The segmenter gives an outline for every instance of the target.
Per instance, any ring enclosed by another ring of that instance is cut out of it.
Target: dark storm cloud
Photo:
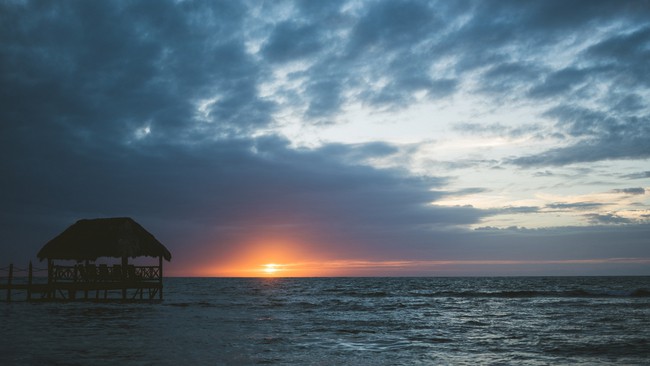
[[[507,61],[502,63],[498,63],[492,66],[481,75],[481,81],[478,90],[489,95],[508,95],[519,94],[519,90],[524,89],[528,89],[530,84],[535,82],[543,71],[537,65],[518,62],[513,62]]]
[[[322,46],[319,36],[318,28],[313,25],[305,25],[289,21],[278,24],[274,29],[262,50],[263,55],[271,62],[283,62],[297,59],[314,54],[320,50]]]
[[[409,106],[418,100],[415,95],[423,92],[428,99],[452,98],[467,77],[477,77],[473,91],[483,93],[499,101],[503,98],[536,101],[542,99],[551,105],[590,100],[595,86],[604,83],[615,85],[625,82],[628,93],[612,87],[599,112],[616,112],[629,118],[643,118],[642,109],[638,87],[647,84],[647,30],[641,25],[650,13],[648,2],[624,2],[600,1],[588,2],[542,1],[524,4],[516,1],[446,2],[424,1],[371,1],[351,10],[337,2],[323,7],[301,2],[296,7],[301,10],[291,20],[274,23],[259,54],[270,63],[307,59],[314,63],[299,74],[304,78],[302,95],[293,101],[304,104],[305,118],[320,122],[335,123],[334,117],[346,103],[359,101],[380,110],[398,110]],[[569,46],[584,42],[587,46],[571,57],[570,64],[561,68],[550,66],[548,57],[569,39],[575,40]],[[613,27],[605,37],[591,39],[598,28]],[[435,65],[442,60],[447,66],[436,70]],[[561,158],[548,164],[566,164]],[[560,126],[554,135],[558,136],[564,132]],[[566,156],[566,161],[577,160],[581,158]],[[592,144],[599,145],[602,140],[592,140]],[[629,158],[627,154],[611,158]]]
[[[540,208],[535,206],[510,206],[512,207],[507,207],[500,209],[498,209],[499,212],[505,214],[523,214],[536,213],[540,212]]]
[[[650,67],[646,62],[650,54],[650,28],[646,24],[643,28],[629,32],[625,32],[610,37],[590,47],[585,53],[585,59],[593,62],[597,62],[605,66],[609,66],[620,72],[615,76],[618,81],[633,85],[637,85],[641,83],[647,86],[650,84]],[[646,6],[645,13],[649,13],[647,9],[649,4],[645,2]]]
[[[249,232],[257,228],[291,226],[295,230],[316,231],[334,227],[362,237],[356,226],[401,230],[410,227],[476,223],[484,214],[473,208],[444,208],[427,205],[438,197],[429,188],[441,186],[440,179],[419,179],[357,165],[346,165],[340,161],[392,153],[389,145],[328,146],[316,151],[295,151],[288,148],[287,141],[277,138],[239,139],[208,143],[196,135],[245,130],[250,126],[268,123],[273,106],[257,97],[257,84],[262,73],[244,49],[240,28],[241,8],[214,9],[188,4],[176,8],[160,2],[147,12],[108,3],[55,4],[35,12],[48,12],[52,15],[26,24],[18,17],[4,19],[4,27],[18,33],[4,38],[2,60],[4,93],[4,152],[19,159],[3,161],[3,171],[14,172],[3,183],[3,201],[13,214],[6,221],[24,224],[26,218],[41,214],[45,221],[59,223],[61,217],[96,216],[129,215],[148,221],[178,221],[225,229]],[[281,24],[262,51],[273,61],[282,61],[318,51],[318,42],[308,39],[313,28]],[[336,80],[325,78],[313,81],[310,113],[321,116],[339,104]],[[141,141],[133,138],[135,130],[149,124],[151,133]],[[196,121],[196,104],[207,98],[202,121]],[[303,42],[285,43],[281,37],[305,37]],[[11,9],[30,13],[35,9]],[[125,20],[108,24],[109,19]]]
[[[376,107],[402,108],[415,102],[414,93],[423,91],[428,98],[438,99],[452,95],[457,89],[458,81],[446,74],[434,75],[429,70],[431,63],[438,58],[432,53],[431,42],[437,38],[437,33],[443,30],[446,25],[441,17],[447,9],[443,6],[435,6],[430,3],[419,1],[382,1],[371,4],[360,16],[352,30],[347,49],[346,61],[359,64],[360,76],[368,80],[386,79],[386,83],[378,89],[368,88],[361,84],[362,91],[359,96],[367,103]],[[372,62],[372,69],[360,63],[363,59]]]
[[[623,217],[610,213],[605,214],[589,214],[585,215],[588,219],[590,223],[595,224],[632,224],[636,222],[628,218]]]
[[[523,166],[557,165],[613,159],[643,159],[650,156],[650,137],[649,118],[638,92],[647,91],[650,72],[647,61],[650,56],[650,28],[644,27],[637,30],[625,30],[591,46],[582,53],[580,63],[592,66],[580,69],[567,68],[548,75],[544,81],[530,90],[529,95],[533,97],[555,97],[563,95],[573,104],[559,103],[546,112],[546,116],[557,121],[556,126],[558,131],[580,139],[566,147],[552,149],[535,156],[525,156],[514,160],[515,164]],[[598,107],[577,107],[582,101],[594,99],[591,91],[597,83],[610,85],[605,100],[600,102]],[[572,89],[581,85],[585,87],[584,91],[572,93]],[[637,9],[646,12],[649,7]]]
[[[375,106],[381,107],[400,108],[408,105],[415,100],[414,93],[421,91],[425,92],[428,97],[434,99],[442,98],[453,94],[456,89],[458,82],[453,79],[438,79],[434,80],[424,76],[406,76],[401,78],[397,77],[388,84],[377,91],[368,92],[363,95],[367,102]]]
[[[616,189],[612,191],[616,193],[621,193],[629,195],[644,195],[645,193],[645,189],[641,187],[632,187],[634,188],[630,188]]]
[[[223,96],[208,108],[207,112],[215,130],[245,129],[268,122],[271,105],[258,97],[256,89],[261,73],[244,50],[241,28],[244,9],[234,3],[210,4],[157,2],[153,4],[135,2],[125,3],[101,2],[36,2],[25,5],[4,3],[0,67],[7,71],[2,73],[2,104],[4,127],[15,128],[18,123],[36,128],[47,128],[55,134],[114,141],[125,140],[128,133],[148,123],[154,135],[168,139],[191,134],[196,101],[218,94]]]
[[[544,101],[550,107],[543,117],[555,122],[555,131],[542,131],[541,126],[530,124],[496,132],[497,125],[487,126],[476,123],[466,131],[484,134],[488,132],[517,137],[564,138],[564,147],[547,150],[535,156],[519,156],[508,161],[521,166],[562,165],[611,159],[647,158],[648,116],[641,97],[647,90],[648,29],[643,22],[650,14],[648,2],[585,2],[545,1],[524,4],[517,2],[477,2],[457,3],[418,1],[375,1],[353,11],[343,12],[344,6],[338,3],[322,9],[305,11],[303,2],[297,7],[303,11],[294,19],[275,24],[259,54],[272,63],[306,58],[315,62],[299,74],[304,79],[302,96],[293,99],[297,104],[304,103],[305,118],[320,123],[336,123],[336,115],[346,103],[359,101],[380,110],[399,110],[416,102],[415,94],[422,93],[430,100],[455,96],[464,81],[472,75],[477,78],[472,91],[482,93],[498,102],[504,98],[530,102]],[[569,47],[584,42],[586,46],[578,48],[567,66],[556,68],[549,64],[549,55],[570,38]],[[594,107],[594,91],[608,85],[605,95],[599,96]],[[593,38],[596,29],[613,28],[598,38]],[[437,72],[434,66],[442,61],[449,65]]]
[[[569,90],[576,85],[582,83],[591,72],[590,70],[571,68],[566,68],[547,75],[542,83],[530,89],[529,96],[536,98],[556,97],[556,96]]]
[[[647,91],[649,70],[647,60],[650,56],[648,29],[645,20],[650,14],[650,2],[580,2],[545,1],[524,4],[515,2],[477,2],[475,8],[464,14],[472,16],[470,20],[450,33],[434,47],[441,53],[453,52],[457,59],[456,70],[461,76],[469,70],[482,69],[475,90],[496,98],[544,100],[552,105],[545,117],[557,121],[555,137],[567,134],[577,138],[591,133],[591,139],[565,140],[565,147],[552,149],[535,156],[521,156],[512,160],[516,165],[527,166],[559,165],[612,159],[629,159],[646,158],[648,142],[647,117],[638,92]],[[593,35],[593,30],[609,25],[618,27],[575,55],[572,64],[557,70],[541,61],[559,44],[566,41],[568,36],[586,40]],[[594,102],[594,89],[603,85],[609,85],[606,95],[597,100],[598,107],[582,108],[580,121],[566,113],[557,113],[563,104],[574,106]]]
[[[523,136],[531,136],[540,135],[541,131],[539,126],[530,124],[531,125],[506,126],[499,123],[488,124],[484,123],[474,123],[467,122],[463,123],[458,123],[453,126],[454,130],[467,134],[486,136],[496,136],[517,138]]]
[[[579,202],[575,203],[558,203],[546,204],[546,208],[557,210],[585,210],[594,209],[605,205],[604,203],[588,202]]]
[[[320,148],[319,151],[324,154],[333,158],[337,158],[350,164],[361,163],[368,159],[380,157],[385,157],[393,155],[401,151],[396,146],[382,142],[374,142],[372,143],[350,144],[340,144],[334,143],[328,144]],[[445,180],[440,178],[436,178],[437,182],[441,184],[445,184]]]
[[[371,205],[371,215],[385,214],[391,216],[391,205],[418,208],[437,197],[428,191],[429,186],[438,186],[441,182],[436,179],[405,179],[400,175],[360,166],[348,166],[337,162],[336,156],[330,157],[329,150],[297,152],[288,148],[287,141],[271,137],[254,140],[234,140],[191,148],[162,146],[149,149],[126,149],[116,152],[115,156],[95,157],[67,153],[52,159],[69,161],[69,165],[47,165],[14,183],[19,186],[23,179],[40,195],[26,194],[8,197],[9,201],[24,202],[26,206],[43,205],[51,208],[66,207],[82,212],[103,211],[114,212],[126,207],[135,214],[157,217],[172,217],[176,215],[198,219],[216,218],[221,223],[250,223],[301,222],[300,218],[313,214],[325,219],[329,210],[336,210],[340,203],[347,200],[346,210],[354,208],[347,220],[367,220],[359,213]],[[372,199],[379,192],[386,200],[384,204]],[[336,203],[330,194],[341,195],[342,202]],[[108,197],[104,194],[114,191],[114,196]],[[401,189],[412,185],[413,191]],[[20,166],[12,166],[13,170],[18,170]],[[385,209],[377,211],[383,204]]]
[[[428,71],[433,60],[428,42],[433,34],[444,26],[438,15],[439,9],[432,4],[420,1],[372,1],[355,15],[329,12],[327,16],[304,13],[301,22],[318,26],[318,31],[297,32],[292,36],[283,23],[276,26],[261,53],[268,54],[267,46],[274,44],[291,45],[291,50],[282,56],[295,60],[293,47],[301,48],[305,44],[309,51],[300,53],[300,57],[307,56],[316,61],[310,68],[299,75],[306,78],[304,99],[307,107],[305,117],[316,121],[339,112],[345,103],[356,100],[380,109],[403,108],[415,102],[414,93],[423,92],[430,98],[443,98],[456,92],[458,81],[446,75],[433,75]],[[329,39],[329,46],[321,48],[322,52],[318,53],[315,46],[318,39]],[[372,84],[383,79],[385,83],[378,87]]]
[[[542,1],[525,3],[514,1],[475,1],[450,7],[452,20],[464,16],[470,18],[460,26],[448,28],[449,32],[435,47],[437,52],[453,52],[459,58],[455,68],[459,71],[466,71],[481,68],[514,65],[520,80],[531,79],[530,72],[544,70],[546,66],[520,61],[535,59],[530,56],[538,56],[565,39],[569,33],[583,38],[591,27],[621,19],[637,22],[644,20],[644,15],[649,13],[647,7],[634,2],[617,2],[605,1],[584,3],[579,1]],[[557,70],[546,70],[552,74]],[[540,80],[545,80],[542,73]]]
[[[258,95],[258,84],[268,78],[268,65],[307,58],[318,61],[301,74],[305,79],[304,94],[295,100],[305,102],[306,117],[329,124],[350,95],[378,108],[402,108],[415,102],[414,93],[424,91],[431,99],[452,96],[468,70],[482,68],[476,88],[480,91],[500,91],[526,90],[532,99],[564,97],[579,85],[615,80],[635,89],[647,83],[648,27],[638,26],[649,13],[647,2],[585,2],[545,1],[524,4],[517,2],[483,2],[375,1],[346,14],[343,2],[296,2],[296,19],[280,21],[270,27],[256,59],[245,50],[247,9],[239,3],[181,2],[131,3],[90,2],[4,3],[1,57],[2,75],[2,116],[4,121],[20,121],[23,129],[45,120],[38,128],[54,137],[107,143],[130,140],[135,130],[148,126],[151,139],[195,141],[208,135],[241,134],[273,122],[274,104]],[[635,126],[648,125],[640,93],[612,94],[615,105],[575,118],[552,108],[546,117],[557,119],[557,130],[575,137],[591,134],[592,138],[530,157],[524,156],[512,161],[520,165],[559,165],[574,162],[647,156],[647,129]],[[590,36],[590,29],[615,24],[620,26],[578,55],[580,65],[556,70],[537,63],[535,58],[571,35],[579,39]],[[432,65],[445,57],[451,59],[452,68],[438,74],[430,72]],[[196,124],[196,104],[204,100],[203,124]],[[382,78],[387,82],[377,89],[367,83]],[[502,132],[515,135],[528,132],[520,129]],[[3,123],[3,128],[18,128],[16,123]],[[606,121],[592,114],[607,114]]]
[[[489,213],[469,207],[440,207],[429,204],[441,196],[430,189],[444,187],[443,178],[411,178],[402,171],[379,170],[360,164],[361,160],[395,153],[395,148],[387,144],[328,145],[316,150],[293,150],[281,137],[244,137],[252,129],[270,124],[275,105],[258,96],[258,86],[267,76],[267,67],[245,50],[244,8],[237,3],[167,2],[146,3],[78,2],[54,2],[50,3],[3,4],[1,57],[2,105],[2,154],[13,159],[3,159],[1,166],[6,178],[2,180],[3,242],[16,242],[24,232],[9,227],[28,229],[32,247],[24,249],[27,256],[52,234],[51,228],[62,227],[80,217],[130,215],[148,222],[166,222],[162,229],[187,225],[197,229],[192,238],[213,230],[248,233],[260,228],[292,227],[306,233],[337,232],[337,242],[372,246],[366,232],[402,232],[416,227],[423,241],[431,227],[473,224]],[[271,64],[315,55],[320,49],[318,31],[314,24],[285,22],[274,27],[260,52]],[[308,76],[309,116],[326,116],[339,108],[346,69],[320,64],[328,73]],[[373,42],[392,44],[402,39],[398,22]],[[449,88],[447,80],[422,84],[432,90]],[[400,81],[411,91],[416,81]]]
[[[476,194],[482,193],[489,192],[489,190],[485,188],[475,187],[468,187],[470,188],[465,188],[460,190],[447,192],[446,195],[458,196],[462,196]]]
[[[615,101],[616,101],[612,109],[617,112],[622,113],[633,113],[643,109],[645,105],[642,97],[637,94],[631,93],[633,94],[625,94],[621,96],[613,95]]]
[[[329,249],[343,253],[347,250],[372,250],[374,245],[389,246],[401,233],[410,231],[420,241],[426,241],[433,228],[474,223],[490,213],[469,207],[444,207],[429,205],[442,195],[430,189],[445,184],[443,180],[432,178],[410,178],[397,171],[378,170],[364,166],[346,164],[340,161],[350,156],[391,152],[388,147],[376,146],[339,147],[339,153],[333,153],[334,145],[318,150],[297,151],[289,148],[287,140],[271,137],[252,140],[234,140],[189,148],[164,146],[141,150],[128,148],[118,151],[112,156],[90,156],[66,151],[57,156],[32,152],[30,158],[42,162],[37,169],[31,169],[2,182],[2,200],[11,213],[3,219],[18,226],[62,227],[80,217],[129,215],[149,223],[169,240],[171,248],[190,251],[205,249],[207,234],[215,242],[235,246],[241,238],[254,233],[289,232],[313,243],[330,242]],[[33,241],[24,248],[23,256],[28,256],[55,232],[31,233]],[[21,170],[20,163],[3,163],[3,170],[17,172]],[[21,233],[14,230],[5,240],[18,240]],[[35,216],[40,217],[44,223],[24,222]],[[193,242],[184,243],[182,235],[193,237]],[[183,228],[190,223],[194,230],[190,234]],[[374,237],[381,232],[385,238]]]
[[[419,1],[389,1],[385,0],[374,3],[370,3],[367,11],[362,14],[353,29],[348,46],[350,55],[359,56],[366,52],[373,52],[373,47],[378,51],[400,49],[408,49],[416,45],[430,35],[432,31],[438,29],[438,20],[435,13],[436,9],[425,2]]]
[[[522,54],[533,54],[544,49],[543,47],[556,44],[560,40],[566,39],[567,33],[585,36],[581,32],[591,32],[594,26],[610,23],[619,20],[636,23],[643,23],[650,12],[647,1],[592,1],[585,3],[579,0],[568,1],[552,0],[523,3],[516,1],[482,1],[470,2],[474,7],[459,6],[459,11],[465,11],[470,7],[473,18],[456,31],[457,38],[451,38],[450,42],[459,42],[459,47],[464,47],[466,41],[471,45],[483,45],[483,49],[476,49],[476,53],[501,53],[502,48],[516,44],[538,47],[542,49],[521,49]],[[470,41],[465,39],[475,37]]]
[[[343,102],[342,91],[343,87],[341,83],[334,78],[325,78],[321,79],[315,79],[310,82],[306,90],[306,91],[310,98],[309,106],[307,110],[306,117],[313,118],[327,117],[339,111]]]
[[[650,171],[644,171],[646,172],[641,172],[624,175],[623,178],[632,179],[639,179],[650,178]]]
[[[602,160],[621,159],[643,159],[650,156],[650,148],[646,147],[648,145],[637,145],[640,144],[646,144],[650,142],[646,139],[638,138],[623,144],[617,144],[616,141],[607,141],[595,140],[577,143],[569,147],[552,149],[536,155],[519,157],[511,160],[512,163],[524,167],[533,167],[554,165],[558,166],[586,162],[594,162]],[[631,143],[636,145],[628,145]]]
[[[612,113],[592,110],[584,108],[564,106],[559,106],[549,111],[547,115],[557,119],[557,127],[570,136],[578,138],[577,142],[565,147],[551,149],[536,155],[519,157],[511,160],[514,164],[523,166],[564,165],[573,163],[598,161],[612,159],[642,159],[650,157],[650,116],[646,115],[634,116],[622,116]]]
[[[511,260],[525,260],[531,258],[542,260],[590,259],[607,258],[621,258],[621,253],[626,253],[626,258],[647,258],[647,247],[643,238],[650,234],[650,225],[602,225],[587,227],[563,227],[532,229],[527,229],[514,227],[501,229],[487,227],[468,232],[436,232],[436,242],[454,242],[453,246],[430,244],[438,258],[447,258],[455,256],[459,252],[464,253],[463,258],[477,260],[502,260],[506,257]],[[526,268],[504,274],[508,275],[534,274],[535,270],[528,264]],[[548,275],[550,273],[558,273],[547,267],[536,274]],[[645,273],[645,269],[639,268],[639,274]],[[591,274],[602,273],[597,270]],[[571,267],[573,272],[577,267]],[[568,274],[575,275],[576,271]]]

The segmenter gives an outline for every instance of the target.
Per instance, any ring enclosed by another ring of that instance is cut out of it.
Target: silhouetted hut
[[[84,291],[86,299],[89,291],[97,291],[104,290],[104,298],[107,290],[122,289],[122,299],[126,298],[128,289],[135,289],[141,299],[144,290],[149,289],[149,298],[153,298],[157,292],[162,300],[163,259],[171,261],[171,253],[154,236],[131,218],[106,218],[102,219],[86,219],[78,221],[49,242],[37,253],[39,260],[48,259],[48,283],[50,289],[47,297],[56,297],[57,292],[64,294],[64,290],[68,290],[69,298],[75,298],[78,290]],[[128,258],[144,257],[158,257],[158,266],[136,266],[128,264]],[[93,262],[102,257],[121,258],[121,265],[116,264],[111,267],[104,264],[97,266]],[[54,260],[73,260],[83,264],[73,266],[57,265]]]

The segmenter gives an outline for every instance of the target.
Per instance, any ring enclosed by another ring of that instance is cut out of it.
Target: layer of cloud
[[[288,101],[308,121],[336,123],[336,114],[349,104],[360,102],[378,108],[401,109],[419,101],[418,95],[436,99],[453,97],[458,91],[489,92],[491,97],[502,99],[501,91],[533,104],[541,98],[550,105],[545,117],[556,122],[556,132],[576,140],[536,155],[516,157],[510,161],[521,166],[562,165],[578,162],[648,157],[648,109],[642,102],[650,84],[648,68],[648,7],[636,2],[594,2],[575,4],[555,0],[525,4],[506,2],[473,2],[466,4],[424,1],[371,1],[358,6],[338,1],[322,7],[282,1],[255,11],[254,3],[213,4],[208,2],[171,2],[114,4],[4,3],[1,68],[13,71],[3,74],[3,109],[23,125],[47,119],[50,133],[71,133],[81,138],[124,139],[147,125],[150,137],[195,140],[205,135],[243,134],[272,125]],[[489,130],[516,136],[540,132],[537,125],[504,128],[494,124]],[[288,63],[303,63],[285,85],[279,85],[274,73]],[[263,96],[259,89],[264,83],[275,87],[273,96]],[[563,62],[550,58],[548,53],[564,48]],[[483,133],[489,127],[470,128],[472,122],[461,127]],[[263,17],[266,13],[279,17],[277,21]]]
[[[645,189],[641,187],[632,187],[634,188],[630,188],[616,189],[613,191],[616,193],[621,193],[629,195],[644,195],[645,193]]]
[[[442,207],[429,204],[445,193],[431,189],[444,187],[445,179],[430,177],[409,177],[401,171],[381,170],[362,165],[346,163],[350,156],[362,156],[380,149],[391,150],[374,145],[330,146],[322,149],[297,151],[289,148],[288,141],[274,136],[254,139],[237,139],[190,147],[159,146],[146,149],[129,147],[104,154],[91,156],[71,151],[53,152],[63,148],[54,140],[41,151],[24,151],[21,160],[3,161],[2,168],[6,171],[18,172],[2,183],[2,200],[10,211],[5,220],[23,227],[34,217],[43,215],[48,227],[59,225],[60,230],[80,217],[129,216],[149,222],[167,222],[166,228],[188,225],[196,229],[190,236],[203,245],[210,234],[218,247],[239,246],[244,238],[280,235],[295,237],[302,242],[322,244],[329,242],[323,249],[335,253],[372,251],[374,241],[380,239],[386,247],[396,245],[405,233],[424,241],[433,229],[476,223],[490,213],[469,207]],[[203,250],[191,242],[171,245],[174,249]],[[36,243],[48,240],[48,236],[43,234],[29,249],[35,253]],[[26,169],[24,161],[38,162]],[[19,236],[10,236],[7,241],[19,240]],[[5,228],[13,235],[21,233]],[[386,237],[395,240],[392,244],[386,241]],[[30,222],[37,226],[43,223]]]
[[[451,2],[386,0],[361,2],[282,1],[269,3],[188,1],[132,2],[3,2],[0,6],[0,122],[2,227],[3,250],[30,254],[42,242],[79,217],[130,215],[160,228],[167,237],[182,240],[167,227],[186,235],[190,247],[233,246],[252,235],[295,235],[305,242],[327,243],[329,251],[361,255],[379,247],[387,253],[417,255],[429,248],[453,258],[472,249],[477,256],[499,248],[480,250],[474,244],[455,248],[440,243],[462,241],[455,227],[480,224],[487,216],[503,214],[532,214],[546,210],[581,211],[598,208],[599,203],[556,203],[481,210],[468,205],[448,207],[432,204],[444,197],[488,192],[479,183],[465,189],[450,188],[446,170],[436,175],[413,176],[409,165],[391,169],[372,168],[367,162],[399,154],[401,147],[380,141],[366,144],[323,143],[314,149],[300,149],[277,132],[289,120],[315,127],[347,123],[339,114],[354,105],[389,113],[428,103],[452,103],[469,95],[497,105],[506,100],[522,105],[541,105],[542,114],[515,124],[460,121],[450,129],[476,135],[561,141],[533,156],[526,150],[515,152],[507,162],[522,167],[544,167],[618,159],[647,159],[650,155],[650,111],[645,102],[650,88],[649,7],[643,2]],[[585,218],[595,224],[636,224],[619,214],[590,213]],[[447,167],[468,167],[488,160],[472,159],[447,163]],[[612,192],[626,196],[643,195],[646,189],[632,187]],[[31,247],[19,248],[6,243],[19,242],[26,231]],[[624,178],[645,180],[649,172],[637,172]]]

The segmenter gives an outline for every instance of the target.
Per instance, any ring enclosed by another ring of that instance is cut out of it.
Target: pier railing
[[[5,297],[6,301],[12,301],[12,295],[21,295],[26,299],[30,301],[33,288],[46,285],[47,279],[47,268],[34,268],[31,262],[30,262],[27,268],[20,268],[11,263],[6,267],[0,267],[0,290],[6,290]]]
[[[52,282],[80,282],[84,283],[93,282],[117,282],[126,281],[130,282],[159,281],[161,278],[161,272],[159,266],[142,266],[128,265],[124,267],[121,265],[116,265],[110,266],[102,264],[99,265],[91,264],[85,265],[66,266],[62,265],[53,265],[52,272]]]

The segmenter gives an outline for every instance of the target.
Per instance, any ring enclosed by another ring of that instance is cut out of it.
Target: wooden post
[[[68,295],[69,299],[73,300],[76,299],[77,286],[79,281],[79,270],[78,263],[74,265],[72,270],[73,272],[73,284],[74,288],[70,288],[68,291]]]
[[[47,296],[48,299],[53,298],[55,298],[56,295],[55,290],[53,286],[53,275],[54,277],[53,268],[53,262],[51,258],[48,258],[48,267]]]
[[[160,286],[159,291],[159,299],[162,300],[163,298],[163,257],[161,256],[159,256],[159,282]]]
[[[31,291],[33,279],[33,270],[32,261],[29,262],[28,272],[28,276],[27,293],[27,301],[30,301],[31,299]]]
[[[88,285],[89,280],[91,277],[88,272],[89,266],[89,261],[85,259],[83,273],[85,274],[85,278],[81,278],[84,283],[84,297],[87,301],[88,297],[88,293],[89,293],[88,289],[89,283]]]
[[[11,295],[13,270],[13,263],[9,265],[8,279],[7,296],[6,301],[9,302],[11,301]]]
[[[126,280],[126,275],[128,263],[128,257],[124,256],[123,258],[122,256],[122,266],[121,281],[123,286],[122,291],[122,300],[125,300],[127,297],[127,290],[126,285],[127,287]]]

